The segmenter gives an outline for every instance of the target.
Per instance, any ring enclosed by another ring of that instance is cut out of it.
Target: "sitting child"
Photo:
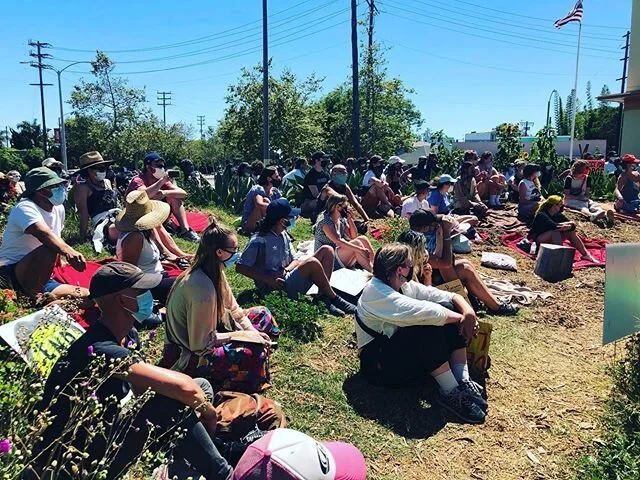
[[[606,218],[610,225],[614,223],[614,214],[613,210],[605,210],[601,208],[599,204],[591,201],[589,197],[591,182],[588,172],[588,165],[586,161],[582,160],[578,160],[573,165],[571,169],[570,174],[566,176],[564,184],[564,205],[568,208],[579,211],[583,215],[589,218],[591,222]]]

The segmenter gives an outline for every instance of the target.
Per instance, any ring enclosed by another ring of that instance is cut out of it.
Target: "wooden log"
[[[541,244],[538,248],[538,253],[534,273],[546,281],[554,282],[562,280],[570,277],[572,273],[573,261],[575,254],[575,248],[552,244]]]

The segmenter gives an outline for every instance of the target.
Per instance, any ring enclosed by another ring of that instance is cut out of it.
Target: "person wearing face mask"
[[[218,423],[218,414],[212,403],[213,391],[209,382],[145,362],[138,334],[134,327],[135,322],[146,317],[151,311],[152,299],[149,290],[157,286],[163,278],[158,274],[146,274],[131,264],[114,261],[101,267],[90,280],[90,292],[101,310],[101,317],[81,336],[75,341],[55,364],[47,380],[38,411],[51,414],[38,443],[29,447],[32,451],[24,478],[40,478],[46,467],[51,478],[64,479],[78,478],[71,473],[76,467],[81,471],[94,469],[99,461],[106,480],[123,479],[130,467],[144,454],[170,451],[174,461],[168,468],[171,479],[179,467],[186,468],[185,459],[197,473],[192,474],[193,478],[203,477],[212,480],[230,480],[233,469],[220,454],[213,441]],[[131,394],[141,396],[149,391],[153,394],[127,413],[121,411],[121,401]],[[95,402],[97,407],[90,414],[71,415],[78,403]],[[86,435],[90,430],[96,431],[96,435]],[[117,433],[117,443],[110,436]]]
[[[326,204],[326,209],[314,227],[315,251],[327,245],[335,250],[335,258],[334,271],[343,268],[353,268],[357,265],[370,272],[372,271],[374,252],[370,242],[365,236],[358,236],[358,231],[354,221],[353,215],[349,208],[347,196],[335,194],[328,197]]]
[[[528,164],[524,167],[523,174],[523,178],[520,182],[518,188],[519,195],[518,212],[518,217],[523,221],[528,222],[532,220],[537,210],[539,203],[544,199],[541,193],[541,187],[539,179],[542,173],[540,166],[533,164]]]
[[[78,174],[84,179],[84,183],[79,183],[73,187],[73,199],[79,214],[80,226],[80,238],[83,242],[87,237],[89,222],[97,226],[109,212],[117,208],[117,196],[110,182],[106,177],[107,168],[114,161],[105,161],[99,152],[93,151],[83,154],[80,158],[80,167]],[[107,239],[114,244],[119,234],[112,223],[107,226]]]
[[[347,183],[348,179],[347,167],[341,164],[337,164],[332,167],[331,172],[331,181],[323,188],[318,204],[318,209],[324,209],[325,207],[326,199],[331,195],[345,195],[347,198],[349,203],[356,211],[365,222],[369,222],[370,218],[366,213],[350,187]]]
[[[256,307],[246,310],[240,308],[227,281],[225,270],[233,267],[240,257],[237,237],[230,228],[213,221],[203,233],[193,263],[176,281],[170,294],[167,306],[166,342],[161,365],[194,376],[203,376],[211,382],[216,390],[230,390],[251,393],[261,392],[270,386],[270,377],[268,367],[269,348],[280,332],[267,307]]]
[[[179,225],[179,230],[178,235],[185,240],[196,242],[200,239],[198,236],[189,226],[183,202],[187,195],[185,191],[172,182],[165,168],[165,161],[157,152],[150,152],[144,158],[143,170],[141,174],[132,179],[127,190],[128,193],[134,190],[142,189],[145,190],[150,199],[164,201],[170,205],[171,212],[177,220]]]
[[[244,232],[249,233],[253,233],[257,225],[265,216],[267,207],[271,201],[279,199],[282,195],[279,189],[282,181],[277,169],[275,166],[268,166],[263,169],[257,180],[257,184],[250,189],[246,196],[243,208],[241,225]]]
[[[118,260],[130,263],[136,266],[146,273],[163,275],[162,282],[151,290],[152,297],[161,305],[165,305],[170,290],[176,277],[170,277],[162,266],[160,252],[154,241],[154,233],[156,228],[166,221],[170,213],[169,204],[155,200],[150,200],[144,190],[136,190],[127,194],[125,208],[116,219],[115,226],[120,233],[116,247],[116,253]],[[142,325],[148,328],[153,328],[160,319],[156,316],[150,316]]]
[[[415,194],[406,199],[403,203],[402,207],[401,216],[406,219],[407,219],[416,211],[420,209],[429,209],[429,203],[427,199],[430,189],[430,184],[426,182],[418,182],[415,186],[416,189]]]
[[[88,297],[88,293],[86,289],[60,283],[50,278],[60,255],[76,270],[81,272],[85,270],[86,264],[84,256],[72,248],[61,238],[65,217],[64,204],[67,192],[66,182],[47,167],[39,167],[29,171],[25,177],[25,190],[20,201],[12,208],[8,217],[0,247],[0,288],[13,290],[34,297],[41,293],[50,293],[56,296]]]
[[[63,163],[59,161],[52,157],[50,157],[44,160],[43,160],[41,165],[52,170],[61,178],[65,176],[63,169]]]
[[[488,199],[488,204],[489,208],[502,207],[499,198],[506,186],[506,181],[504,175],[502,175],[493,167],[493,157],[492,153],[487,151],[481,156],[476,168],[476,177],[478,193],[481,199]]]
[[[291,184],[294,180],[298,183],[302,183],[306,175],[308,167],[306,158],[295,158],[293,165],[293,169],[286,174],[282,177],[282,181],[283,185]]]
[[[429,209],[435,214],[446,215],[450,214],[453,206],[449,196],[454,190],[457,180],[449,175],[445,174],[434,180],[435,186],[428,198]],[[450,215],[455,219],[456,223],[455,229],[462,233],[466,232],[471,228],[477,226],[479,222],[478,218],[472,215]]]
[[[374,260],[374,276],[364,288],[357,307],[355,326],[360,359],[360,373],[371,383],[395,388],[417,382],[425,382],[429,374],[437,383],[440,390],[435,402],[464,422],[475,424],[484,422],[488,405],[482,394],[483,388],[471,380],[468,372],[466,347],[478,331],[478,322],[475,312],[462,296],[420,284],[413,279],[413,260],[409,245],[397,243],[385,246],[378,251]]]
[[[310,217],[314,224],[318,213],[318,200],[325,185],[329,183],[331,179],[328,173],[327,168],[330,161],[330,156],[320,151],[314,153],[311,158],[312,168],[305,176],[303,184],[303,188],[304,200],[300,206],[304,215]]]
[[[260,226],[258,233],[254,235],[243,252],[236,267],[237,272],[254,280],[257,289],[264,294],[277,290],[284,290],[291,299],[297,299],[298,295],[305,295],[314,283],[318,288],[320,297],[332,315],[341,316],[355,312],[355,306],[336,294],[329,283],[333,270],[335,258],[334,250],[327,246],[322,247],[310,258],[303,260],[294,260],[295,249],[287,230],[293,228],[296,218],[300,213],[300,209],[292,208],[287,199],[281,198],[270,203],[267,209],[266,216]]]

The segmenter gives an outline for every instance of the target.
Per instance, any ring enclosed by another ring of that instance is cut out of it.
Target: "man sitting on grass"
[[[284,290],[291,299],[296,299],[300,294],[304,295],[313,285],[317,285],[324,302],[332,315],[340,316],[355,313],[355,306],[343,299],[334,292],[329,283],[333,269],[335,257],[334,250],[329,246],[322,247],[311,257],[305,260],[294,260],[294,247],[287,230],[293,227],[296,217],[300,215],[300,209],[292,208],[287,200],[281,198],[270,203],[267,208],[265,218],[259,228],[258,232],[250,241],[243,253],[236,267],[237,272],[254,280],[257,288],[265,294],[275,290]]]
[[[13,290],[35,297],[41,293],[50,293],[60,297],[69,296],[88,297],[88,291],[83,288],[59,283],[51,278],[53,271],[59,256],[64,257],[74,269],[83,272],[86,267],[85,257],[71,247],[61,238],[65,218],[66,180],[60,177],[52,170],[46,167],[39,167],[29,171],[25,177],[25,190],[20,201],[12,208],[6,224],[0,249],[0,288]]]
[[[151,313],[153,301],[149,290],[157,286],[163,278],[160,274],[145,274],[138,267],[122,262],[114,262],[100,268],[91,279],[90,291],[102,313],[100,320],[71,345],[66,354],[57,361],[46,383],[42,401],[38,408],[40,421],[47,417],[48,425],[42,434],[40,442],[33,448],[31,460],[27,464],[26,478],[66,479],[94,476],[107,479],[121,478],[146,450],[153,452],[167,448],[170,443],[176,444],[173,452],[174,462],[182,467],[185,459],[205,478],[227,480],[232,476],[232,469],[216,448],[212,440],[219,416],[202,389],[212,391],[206,380],[192,378],[184,374],[145,363],[139,350],[140,340],[133,326],[136,320],[146,319]],[[132,390],[134,394],[154,393],[138,410],[122,411],[119,404]],[[94,404],[96,410],[87,411]]]
[[[185,191],[172,182],[170,177],[165,168],[165,161],[157,152],[151,152],[145,156],[142,173],[132,179],[126,193],[139,189],[144,189],[150,199],[167,201],[171,208],[171,212],[175,217],[179,224],[179,230],[178,235],[184,239],[195,242],[199,241],[199,237],[189,226],[183,202],[187,195]]]

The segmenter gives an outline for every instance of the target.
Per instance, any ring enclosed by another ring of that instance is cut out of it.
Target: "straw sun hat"
[[[147,194],[144,190],[136,190],[129,193],[126,198],[126,203],[125,210],[118,215],[115,225],[120,232],[142,231],[152,229],[164,223],[170,215],[170,205],[160,201],[150,200]]]

